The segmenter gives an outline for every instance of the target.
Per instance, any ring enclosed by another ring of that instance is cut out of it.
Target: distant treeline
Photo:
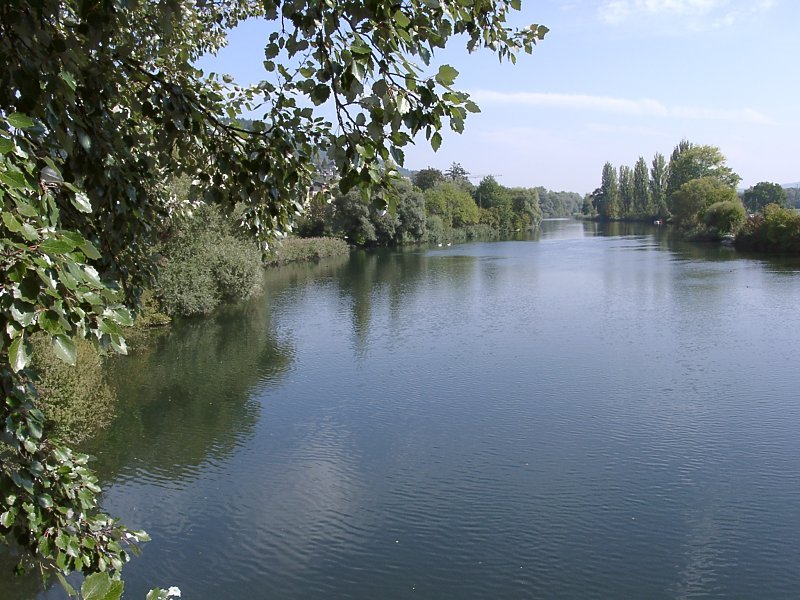
[[[425,242],[440,243],[497,237],[538,227],[543,217],[566,216],[579,212],[582,201],[580,194],[565,192],[552,192],[543,188],[505,187],[490,175],[483,177],[477,185],[471,184],[468,172],[457,162],[444,172],[434,168],[428,168],[415,172],[411,178],[398,182],[388,210],[374,205],[355,192],[310,196],[305,212],[298,224],[299,235],[342,237],[359,246],[390,245]]]
[[[790,207],[800,207],[800,190],[793,188],[787,189],[775,183],[761,182],[739,194],[735,189],[741,178],[726,163],[726,159],[718,147],[707,145],[697,145],[683,139],[674,149],[668,161],[658,152],[649,166],[641,156],[632,168],[623,164],[618,169],[608,162],[603,167],[600,187],[586,197],[582,209],[583,214],[602,220],[653,220],[673,224],[690,239],[707,240],[733,239],[738,248],[771,252],[800,253],[800,214]]]

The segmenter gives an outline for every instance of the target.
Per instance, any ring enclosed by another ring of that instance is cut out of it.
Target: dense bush
[[[740,233],[736,239],[736,247],[742,249],[769,252],[775,252],[793,254],[800,254],[800,213],[792,209],[783,208],[776,204],[769,204],[764,209],[764,215],[757,214],[747,219]]]
[[[343,240],[338,238],[322,237],[316,238],[286,238],[275,246],[267,260],[267,265],[278,265],[293,262],[313,260],[336,256],[348,255],[351,247]]]
[[[740,201],[724,201],[715,203],[708,207],[705,212],[703,218],[704,225],[712,232],[719,236],[735,234],[742,228],[747,216],[744,207]]]
[[[711,206],[718,203],[735,202],[741,203],[733,187],[712,177],[701,177],[684,183],[678,190],[673,193],[671,199],[672,205],[671,210],[673,217],[673,223],[685,231],[691,230],[702,223],[706,210]]]
[[[223,302],[246,298],[259,289],[262,281],[261,253],[256,245],[239,236],[234,217],[223,215],[217,207],[201,204],[192,214],[177,217],[168,229],[160,249],[161,258],[156,281],[155,292],[163,311],[172,316],[190,316],[209,313]]]

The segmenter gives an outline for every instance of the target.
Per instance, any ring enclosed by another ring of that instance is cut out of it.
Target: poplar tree
[[[649,184],[649,178],[647,165],[644,158],[640,156],[634,167],[634,211],[637,217],[647,217],[651,216],[656,212],[653,210],[652,199]]]
[[[603,167],[600,192],[596,199],[597,206],[596,207],[599,217],[603,220],[611,220],[619,218],[620,214],[619,186],[617,175],[617,169],[608,161]]]
[[[663,219],[669,216],[667,201],[668,169],[665,157],[660,153],[656,153],[651,164],[649,188],[654,211],[658,217]]]
[[[634,207],[635,191],[633,171],[629,166],[623,165],[619,167],[619,185],[620,207],[620,216],[623,218],[631,218],[634,214]]]

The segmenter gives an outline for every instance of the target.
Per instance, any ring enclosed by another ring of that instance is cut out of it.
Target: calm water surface
[[[800,589],[800,336],[800,264],[744,258],[730,249],[674,243],[653,227],[604,230],[591,222],[553,221],[532,239],[396,252],[357,253],[348,260],[270,272],[266,296],[210,320],[174,327],[146,352],[115,363],[120,399],[116,423],[88,448],[105,483],[104,508],[154,537],[126,569],[127,598],[142,598],[149,587],[178,585],[186,598],[364,599],[425,598],[796,598]]]

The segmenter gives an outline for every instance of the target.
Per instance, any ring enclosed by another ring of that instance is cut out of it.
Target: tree
[[[542,211],[539,204],[539,197],[537,189],[533,188],[513,188],[509,190],[513,210],[518,222],[517,224],[519,229],[535,228],[540,225],[542,218]]]
[[[512,199],[508,189],[503,186],[492,176],[488,175],[481,180],[474,193],[475,200],[482,209],[492,212],[493,219],[500,231],[510,231],[516,228],[514,221],[514,212],[512,204]]]
[[[453,162],[451,166],[445,171],[445,176],[452,181],[457,182],[468,182],[469,172],[464,169],[460,163]]]
[[[490,48],[502,61],[531,50],[547,31],[546,27],[508,28],[505,20],[518,1],[403,3],[385,1],[336,3],[239,0],[155,0],[100,2],[77,0],[6,0],[0,4],[0,199],[3,205],[0,226],[0,382],[0,536],[10,535],[45,568],[60,571],[119,571],[128,557],[125,542],[146,539],[142,532],[131,532],[97,510],[98,483],[82,456],[44,435],[42,413],[35,408],[30,336],[42,332],[50,336],[53,352],[68,363],[75,362],[75,338],[86,335],[104,349],[125,352],[121,328],[131,323],[131,314],[121,302],[134,299],[152,264],[149,249],[161,221],[184,207],[171,196],[171,179],[184,174],[192,178],[191,198],[231,208],[241,203],[245,226],[264,244],[291,227],[317,174],[313,161],[323,150],[333,165],[341,192],[361,186],[365,193],[385,194],[395,173],[387,161],[404,162],[403,148],[422,133],[437,150],[443,126],[461,132],[468,113],[479,111],[466,94],[452,87],[458,72],[447,64],[431,69],[431,55],[453,36],[464,35],[469,49]],[[251,16],[276,23],[265,43],[265,80],[246,88],[225,77],[206,76],[192,65],[200,55],[225,45],[225,31]],[[259,109],[263,116],[244,127],[235,120],[243,111]],[[335,117],[329,123],[316,109],[324,104]]]
[[[404,186],[397,186],[398,199],[397,204],[397,215],[399,223],[394,241],[398,243],[409,243],[422,241],[426,234],[426,224],[425,203],[423,195],[409,184]]]
[[[584,200],[579,194],[572,192],[559,191],[559,192],[548,190],[543,187],[537,187],[536,190],[538,194],[540,207],[544,216],[549,217],[562,217],[569,216],[581,212],[581,208]]]
[[[620,208],[620,215],[624,218],[630,218],[634,213],[635,187],[634,183],[633,170],[625,165],[619,166],[619,186]]]
[[[637,217],[650,217],[655,214],[653,206],[649,183],[648,169],[644,158],[640,156],[634,167],[633,181],[634,189],[634,212]]]
[[[656,153],[651,164],[649,185],[653,207],[658,217],[664,219],[669,215],[667,200],[667,193],[668,171],[665,157],[660,153]]]
[[[740,177],[727,166],[725,157],[717,147],[706,145],[696,146],[684,140],[677,147],[670,162],[669,171],[668,201],[672,202],[672,195],[684,184],[694,179],[703,178],[712,178],[733,189],[740,182]]]
[[[713,177],[695,178],[682,185],[673,195],[673,205],[672,212],[674,221],[681,229],[688,230],[698,225],[702,220],[708,207],[715,204],[728,202],[741,203],[734,189]]]
[[[617,171],[609,161],[603,167],[600,191],[599,195],[595,196],[595,208],[599,216],[603,220],[610,220],[619,218],[620,209],[619,192],[619,186],[617,178]]]
[[[682,139],[674,148],[669,161],[667,172],[667,180],[666,195],[668,200],[674,191],[675,191],[683,184],[693,177],[685,178],[678,169],[678,165],[683,154],[693,146],[687,139]]]
[[[444,175],[440,170],[429,167],[415,172],[413,179],[413,183],[422,191],[432,188],[437,183],[444,180]]]
[[[591,193],[586,194],[581,207],[581,214],[588,216],[594,216],[597,214],[596,210],[597,200],[601,194],[600,188],[597,188]]]
[[[480,210],[469,193],[461,186],[451,181],[443,181],[424,193],[426,213],[440,217],[447,228],[461,227],[478,223],[480,219]]]
[[[738,199],[734,201],[732,200],[717,202],[707,207],[703,216],[703,221],[705,225],[715,236],[719,237],[727,235],[735,235],[741,228],[744,224],[747,217],[744,206]]]
[[[776,204],[782,207],[786,207],[788,202],[786,190],[778,184],[767,182],[761,182],[747,189],[744,193],[744,203],[748,210],[752,212],[763,212],[764,207],[770,204]]]

